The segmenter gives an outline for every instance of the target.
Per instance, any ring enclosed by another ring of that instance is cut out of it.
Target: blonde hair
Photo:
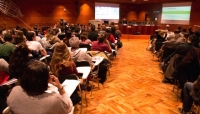
[[[66,44],[62,42],[60,42],[56,44],[52,58],[50,63],[51,71],[51,72],[57,76],[60,74],[58,73],[61,69],[62,70],[61,64],[62,65],[64,65],[64,67],[68,67],[72,69],[73,68],[72,65],[73,61],[71,57],[71,55]]]

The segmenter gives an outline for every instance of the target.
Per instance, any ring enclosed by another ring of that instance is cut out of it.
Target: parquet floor
[[[93,97],[90,97],[89,93],[87,94],[88,102],[88,107],[85,106],[85,102],[83,105],[83,114],[179,114],[176,107],[181,106],[181,102],[176,100],[176,95],[172,91],[172,85],[162,83],[163,75],[159,69],[157,59],[152,57],[152,53],[146,50],[148,43],[148,39],[122,39],[123,44],[123,48],[120,49],[118,54],[116,58],[112,62],[112,66],[110,69],[110,75],[105,83],[102,87],[101,85],[99,91],[97,88],[93,93]],[[75,114],[79,114],[79,109]]]

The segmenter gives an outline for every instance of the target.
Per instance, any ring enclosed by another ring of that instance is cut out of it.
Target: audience
[[[57,114],[61,114],[65,113],[66,114],[70,112],[72,108],[72,104],[71,101],[60,83],[57,77],[53,76],[54,75],[49,76],[49,71],[47,66],[41,62],[37,61],[34,61],[29,64],[24,71],[23,75],[19,79],[19,86],[15,86],[12,90],[9,96],[8,95],[7,103],[13,113],[23,114],[27,114],[27,112],[31,114],[46,114],[50,113]],[[58,88],[59,94],[58,94],[54,92],[45,92],[48,88],[48,83],[52,84]]]

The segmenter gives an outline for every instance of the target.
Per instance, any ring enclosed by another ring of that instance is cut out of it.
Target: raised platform
[[[149,39],[150,37],[150,35],[138,35],[126,34],[122,34],[121,40],[122,39]]]

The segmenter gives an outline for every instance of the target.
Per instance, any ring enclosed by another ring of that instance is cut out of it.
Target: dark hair
[[[111,29],[110,28],[106,28],[105,32],[110,33],[111,33]]]
[[[19,35],[15,35],[14,38],[14,44],[18,45],[19,44],[25,42],[25,38],[24,37]]]
[[[12,39],[13,39],[11,34],[7,33],[4,35],[4,40],[7,41],[12,41]]]
[[[180,30],[183,28],[180,26],[179,25],[177,29]]]
[[[95,29],[95,25],[91,25],[91,30],[94,31]]]
[[[77,25],[75,28],[75,32],[77,33],[81,30],[80,29]]]
[[[26,35],[26,37],[28,41],[32,41],[33,36],[34,38],[34,33],[32,32],[28,32]]]
[[[28,32],[29,31],[25,28],[23,28],[20,30],[24,32],[23,33],[26,37],[26,35]]]
[[[102,43],[106,40],[104,39],[107,39],[108,34],[106,33],[102,33],[98,35],[98,43]]]
[[[88,39],[88,36],[84,34],[81,34],[80,37],[81,41],[86,41],[84,40]]]
[[[191,42],[193,46],[198,47],[200,46],[198,46],[199,40],[196,36],[197,35],[193,34],[188,37],[188,38],[190,42]]]
[[[30,96],[34,96],[43,94],[47,89],[48,87],[49,71],[47,66],[43,63],[35,60],[36,61],[31,62],[27,67],[24,72],[22,77],[19,79],[19,83],[20,85],[26,93]]]
[[[11,56],[9,63],[9,71],[11,75],[11,77],[16,78],[17,78],[23,74],[24,70],[24,68],[28,67],[27,66],[28,61],[29,62],[31,58],[30,59],[29,55],[31,52],[31,51],[28,47],[26,43],[23,43],[19,45],[18,46],[15,50]]]

